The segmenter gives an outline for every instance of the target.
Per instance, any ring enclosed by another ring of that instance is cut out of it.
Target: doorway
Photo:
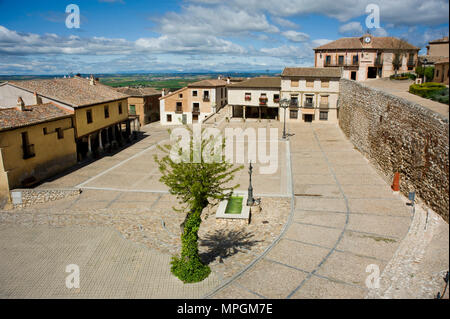
[[[351,80],[355,80],[356,82],[356,71],[352,71],[351,74]]]
[[[376,78],[377,76],[377,68],[375,67],[368,67],[368,71],[367,76],[369,79]]]
[[[305,114],[304,117],[304,121],[310,123],[313,121],[313,115],[311,114]]]

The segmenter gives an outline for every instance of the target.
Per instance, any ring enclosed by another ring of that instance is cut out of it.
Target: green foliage
[[[424,73],[426,80],[426,82],[432,81],[434,77],[434,67],[426,67]]]
[[[401,73],[401,74],[394,75],[396,74],[390,76],[390,79],[397,80],[405,80],[409,79],[414,80],[416,79],[416,75],[412,73]]]
[[[431,99],[439,102],[448,104],[449,98],[449,91],[445,85],[438,83],[430,82],[420,84],[412,84],[409,89],[409,93],[415,94],[422,97]]]
[[[218,143],[223,150],[226,142],[213,137],[203,138],[200,143],[194,143],[192,131],[186,124],[185,126],[191,137],[188,149],[183,151],[179,141],[173,145],[166,145],[158,147],[166,154],[162,158],[154,157],[159,166],[159,170],[162,174],[160,181],[167,185],[170,193],[176,196],[183,208],[174,210],[187,214],[182,225],[182,249],[180,257],[173,257],[171,272],[185,283],[198,282],[206,278],[210,272],[209,266],[203,264],[198,253],[198,232],[201,222],[202,211],[210,204],[216,204],[222,200],[230,198],[233,192],[240,185],[230,186],[225,186],[233,180],[235,172],[243,168],[241,166],[236,168],[230,163],[226,162],[224,154],[212,163],[207,157]],[[173,160],[170,155],[172,147],[176,147],[179,157],[188,159],[188,161]],[[200,155],[198,163],[194,162],[194,151],[198,151]],[[200,135],[204,136],[205,131],[203,129]]]

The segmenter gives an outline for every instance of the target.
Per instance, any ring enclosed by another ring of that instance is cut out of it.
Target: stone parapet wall
[[[13,198],[13,192],[20,192],[22,195],[22,204],[17,204],[13,202],[13,208],[18,209],[31,206],[37,204],[49,202],[58,200],[70,197],[77,196],[81,193],[81,189],[19,189],[14,189],[11,193]]]
[[[367,87],[363,84],[345,79],[341,79],[340,84],[339,109],[339,124],[342,130],[358,150],[364,154],[384,175],[387,181],[392,181],[395,172],[400,172],[400,191],[406,195],[411,191],[415,191],[418,197],[439,214],[448,222],[449,214],[449,123],[447,118],[424,107],[380,90]]]

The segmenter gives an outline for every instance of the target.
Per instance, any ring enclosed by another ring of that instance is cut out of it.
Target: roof
[[[208,80],[203,80],[189,84],[188,87],[211,87],[226,86],[227,84],[227,82],[222,80],[214,79],[206,79]]]
[[[36,105],[30,106],[26,106],[26,110],[22,111],[18,107],[10,108],[0,108],[0,131],[18,128],[27,126],[59,119],[67,117],[72,116],[72,113],[52,103],[47,103],[45,104]]]
[[[179,89],[164,96],[162,96],[158,99],[161,100],[162,100],[168,97],[181,92],[186,90],[187,88],[188,87],[184,87],[180,89]]]
[[[130,96],[134,96],[141,97],[155,95],[162,95],[161,91],[159,91],[153,88],[148,87],[140,88],[120,87],[119,88],[115,88],[115,90],[119,92]]]
[[[363,45],[363,41],[361,41],[361,37],[355,37],[341,38],[331,42],[318,47],[313,50],[344,49],[395,49],[400,49],[398,48],[409,50],[420,50],[420,48],[414,46],[403,40],[393,37],[373,37],[372,35],[372,40],[370,44],[366,45]]]
[[[227,85],[227,87],[232,88],[277,88],[277,89],[281,88],[281,77],[254,77],[256,78],[251,78],[247,80],[240,82]]]
[[[430,41],[429,40],[429,44],[434,44],[445,43],[449,43],[449,39],[448,36],[445,36],[445,37],[438,39]]]
[[[128,96],[119,92],[108,86],[95,82],[95,85],[90,85],[90,80],[79,77],[74,77],[72,78],[61,78],[40,80],[13,81],[7,82],[12,85],[21,88],[30,92],[35,92],[44,97],[67,104],[73,107],[77,107],[103,103],[126,98]]]
[[[449,57],[445,58],[435,63],[436,64],[449,64],[449,58],[447,58]]]
[[[443,56],[437,56],[426,55],[422,56],[419,56],[419,62],[423,63],[424,59],[427,59],[427,64],[435,64],[443,62],[445,63],[446,59],[448,63],[448,59],[450,58]]]
[[[287,76],[303,77],[326,78],[341,78],[341,68],[322,68],[302,67],[292,68],[286,67],[281,74],[282,78],[284,76],[289,77]]]

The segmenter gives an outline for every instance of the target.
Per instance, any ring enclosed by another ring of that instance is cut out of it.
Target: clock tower
[[[363,47],[371,47],[372,45],[372,39],[373,41],[372,35],[367,33],[368,34],[363,35],[360,39],[361,42]]]

